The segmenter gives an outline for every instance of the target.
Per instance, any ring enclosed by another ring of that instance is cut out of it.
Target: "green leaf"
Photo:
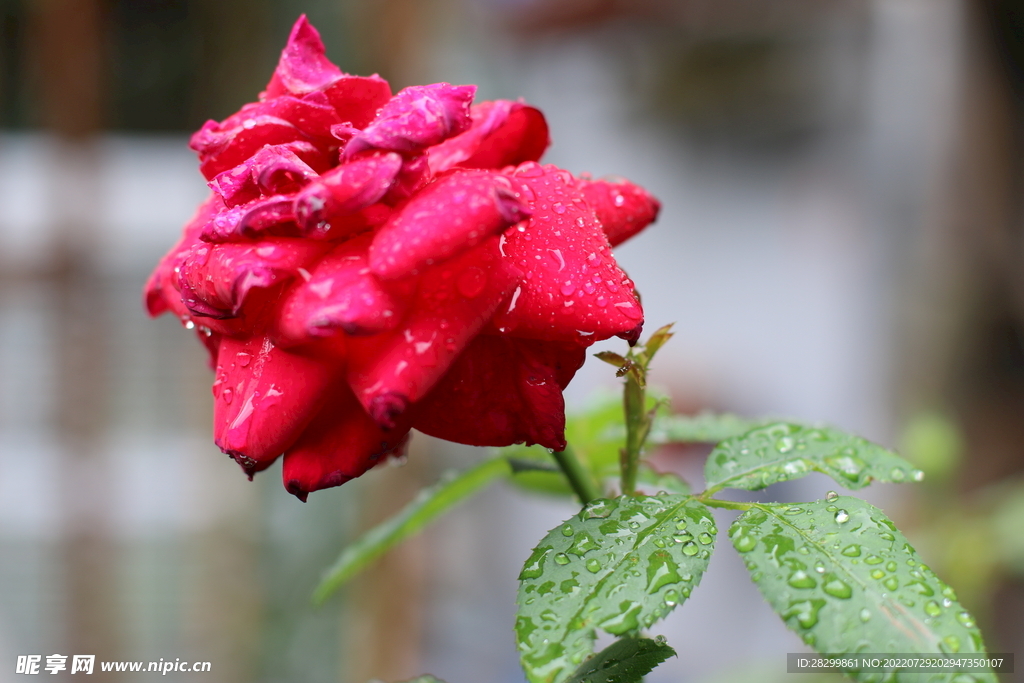
[[[644,355],[647,362],[649,363],[664,344],[668,342],[675,334],[670,331],[674,323],[671,323],[660,328],[652,334],[644,346]]]
[[[605,683],[612,680],[618,683],[638,683],[658,665],[677,653],[661,639],[655,640],[644,638],[622,638],[591,658],[583,662],[566,683]]]
[[[740,436],[725,440],[712,451],[705,464],[705,476],[709,493],[728,488],[757,490],[778,482],[802,477],[812,471],[827,474],[843,487],[850,489],[861,489],[874,480],[885,482],[919,481],[924,475],[900,456],[866,440],[831,428],[809,427],[783,422],[777,422],[756,428]]]
[[[756,504],[736,520],[730,529],[731,542],[742,555],[754,582],[788,627],[798,633],[808,645],[825,654],[880,653],[983,653],[985,645],[972,617],[957,601],[955,593],[926,566],[884,513],[864,501],[851,497],[836,497],[831,500],[785,505]],[[897,674],[895,680],[918,681],[918,674]],[[973,674],[978,681],[995,682],[994,674]],[[877,674],[852,674],[858,680],[877,680]]]
[[[397,514],[369,531],[343,550],[335,564],[327,571],[314,592],[313,599],[316,604],[321,604],[344,583],[395,545],[418,532],[431,522],[470,496],[478,492],[496,479],[510,474],[510,465],[503,457],[486,460],[473,468],[460,473],[448,472],[435,485],[421,490],[414,499]]]
[[[602,351],[594,354],[595,357],[605,362],[618,368],[625,366],[629,361],[624,357],[617,353],[610,351]]]
[[[618,636],[636,633],[642,627],[649,627],[686,599],[699,583],[714,547],[715,523],[707,508],[688,495],[644,496],[594,500],[577,515],[547,534],[530,556],[520,574],[516,635],[524,670],[531,683],[564,681],[591,651],[597,628]]]
[[[681,494],[686,495],[691,493],[691,487],[687,482],[674,473],[666,473],[658,472],[645,462],[641,462],[638,472],[637,482],[657,492],[662,491],[673,494]]]
[[[733,437],[740,436],[765,422],[745,419],[732,414],[719,414],[708,412],[702,412],[695,415],[668,414],[656,416],[649,439],[651,443],[663,444],[672,443],[717,443]]]

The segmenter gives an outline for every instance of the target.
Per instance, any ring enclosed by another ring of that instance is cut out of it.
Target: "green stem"
[[[583,505],[593,500],[601,497],[598,487],[588,471],[581,464],[571,447],[567,446],[565,450],[552,452],[553,456],[565,477]]]
[[[636,495],[636,480],[641,451],[649,426],[645,421],[647,417],[645,410],[645,389],[633,374],[627,374],[624,389],[624,415],[627,433],[625,446],[620,452],[621,482],[623,495]]]

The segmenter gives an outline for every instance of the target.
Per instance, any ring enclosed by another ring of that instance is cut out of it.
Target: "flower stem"
[[[567,446],[565,450],[551,452],[554,458],[572,488],[583,505],[601,496],[598,486],[590,474],[579,461],[571,447]]]

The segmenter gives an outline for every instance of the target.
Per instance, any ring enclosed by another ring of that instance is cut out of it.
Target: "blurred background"
[[[828,422],[903,450],[930,474],[926,484],[871,493],[981,620],[992,651],[1024,651],[1024,168],[1024,6],[1013,0],[220,0],[0,0],[0,681],[13,680],[17,654],[95,654],[98,659],[212,661],[204,680],[362,683],[372,678],[394,681],[429,671],[453,683],[522,681],[512,640],[515,576],[535,541],[574,510],[571,505],[497,486],[373,567],[324,608],[312,609],[307,596],[346,541],[395,510],[446,467],[468,466],[483,454],[418,437],[406,466],[385,469],[300,503],[282,489],[275,467],[251,483],[210,443],[211,376],[196,340],[173,319],[148,320],[139,301],[143,281],[207,191],[186,138],[207,119],[227,116],[263,89],[294,19],[304,11],[321,32],[330,57],[348,73],[380,73],[398,88],[433,81],[480,84],[478,99],[522,97],[546,112],[555,142],[545,159],[574,171],[627,176],[662,199],[660,222],[616,253],[643,293],[649,330],[675,320],[677,336],[659,357],[654,373],[684,413],[706,408]],[[659,628],[680,654],[648,678],[653,683],[782,679],[786,653],[804,648],[763,602],[728,543],[722,541],[703,586]],[[570,406],[581,407],[596,389],[616,386],[607,366],[591,361],[567,392]],[[770,498],[817,498],[831,485],[811,478],[765,494]],[[703,450],[665,452],[662,461],[698,479]]]

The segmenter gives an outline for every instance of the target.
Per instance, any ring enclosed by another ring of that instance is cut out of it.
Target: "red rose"
[[[326,59],[317,31],[301,16],[294,28],[272,79],[258,100],[221,122],[209,121],[190,140],[213,192],[146,284],[146,303],[151,316],[170,310],[207,345],[215,369],[214,440],[252,476],[284,453],[284,486],[303,501],[310,491],[342,484],[403,447],[410,428],[465,444],[499,446],[524,441],[555,449],[565,448],[563,390],[583,362],[586,346],[614,335],[635,341],[644,317],[631,281],[617,266],[609,249],[656,219],[659,203],[642,189],[627,182],[591,181],[536,162],[550,142],[541,112],[521,102],[499,101],[471,105],[475,87],[442,83],[408,88],[393,96],[383,78],[346,75]]]

